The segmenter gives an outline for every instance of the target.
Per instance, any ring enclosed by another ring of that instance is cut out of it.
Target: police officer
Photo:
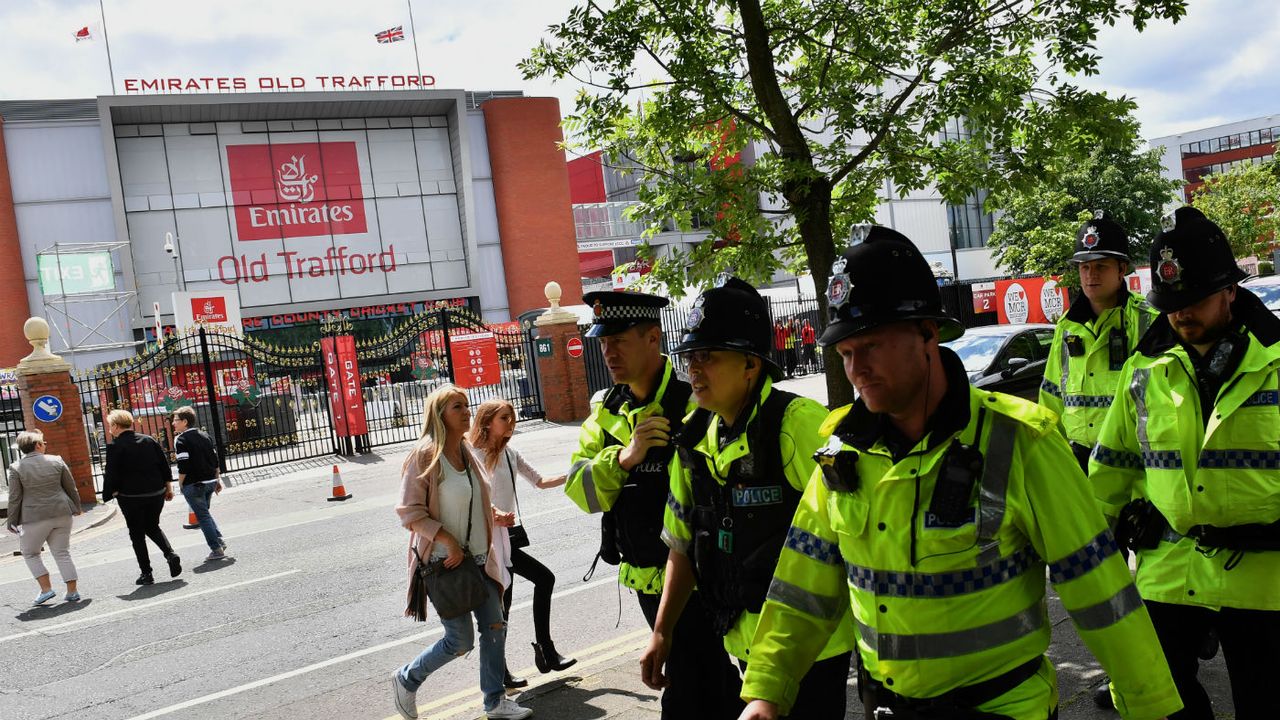
[[[696,583],[717,634],[723,636],[725,649],[743,665],[748,664],[756,624],[792,517],[815,466],[812,457],[819,445],[818,429],[827,412],[818,402],[777,389],[773,384],[784,371],[770,359],[771,330],[766,302],[751,285],[730,277],[695,300],[682,342],[672,351],[686,359],[697,408],[676,438],[679,459],[671,464],[671,494],[666,513],[663,537],[670,549],[662,601],[649,648],[641,659],[644,683],[660,689],[674,673],[661,671],[670,643],[670,633]],[[840,631],[833,634],[800,685],[792,716],[809,720],[843,720],[853,635],[848,611]],[[721,717],[736,718],[743,705],[737,701]]]
[[[1040,391],[1040,403],[1059,415],[1063,429],[1082,468],[1087,470],[1089,454],[1095,442],[1105,414],[1113,399],[1121,368],[1157,314],[1141,296],[1129,293],[1125,279],[1130,263],[1128,235],[1122,226],[1098,212],[1078,229],[1072,261],[1079,271],[1081,290],[1072,301],[1068,312],[1058,320]]]
[[[586,335],[599,338],[604,359],[615,385],[593,398],[591,416],[583,423],[565,487],[566,496],[587,513],[602,513],[601,559],[619,566],[619,583],[636,591],[640,608],[651,629],[656,619],[668,550],[661,538],[669,484],[669,464],[675,449],[670,446],[671,435],[691,408],[689,384],[679,379],[662,351],[661,309],[669,303],[665,298],[637,292],[595,292],[584,295],[584,302],[593,307],[594,320]],[[736,697],[737,680],[718,637],[712,633],[696,593],[686,615],[674,629],[671,664],[681,671],[662,697],[663,718],[713,717],[725,696]]]
[[[1152,289],[1147,298],[1161,313],[1121,374],[1121,390],[1106,417],[1090,465],[1090,479],[1107,515],[1118,520],[1117,536],[1138,554],[1137,586],[1148,607],[1186,709],[1174,718],[1212,719],[1210,699],[1197,679],[1197,653],[1207,630],[1216,629],[1228,670],[1237,719],[1280,717],[1274,682],[1280,675],[1280,479],[1277,440],[1280,436],[1280,322],[1255,295],[1235,284],[1246,275],[1237,267],[1224,232],[1195,208],[1176,209],[1151,249]]]
[[[759,623],[744,681],[743,697],[752,699],[742,717],[757,720],[788,710],[801,675],[835,629],[846,605],[852,605],[861,663],[859,689],[869,717],[1043,720],[1056,714],[1056,676],[1044,653],[1051,639],[1045,601],[1045,570],[1083,639],[1115,681],[1118,711],[1126,718],[1158,718],[1181,707],[1149,619],[1103,517],[1050,411],[1015,397],[973,389],[957,355],[938,344],[962,335],[963,327],[942,312],[938,288],[926,261],[907,238],[887,228],[872,227],[835,262],[827,292],[829,317],[819,342],[836,347],[859,400],[830,413],[822,428],[831,438],[817,456],[821,475],[809,483],[795,515]]]

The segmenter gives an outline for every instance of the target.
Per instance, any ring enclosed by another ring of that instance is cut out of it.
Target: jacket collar
[[[970,384],[962,362],[952,350],[943,346],[940,351],[947,389],[938,407],[925,423],[926,450],[932,449],[970,423]],[[894,457],[904,457],[915,445],[905,438],[895,427],[887,414],[871,412],[860,397],[834,433],[859,450],[868,450],[882,439]]]
[[[604,408],[614,414],[621,414],[623,407],[627,406],[629,410],[635,410],[652,404],[659,401],[663,396],[672,374],[672,366],[669,358],[663,355],[663,363],[655,375],[654,390],[650,398],[637,398],[631,390],[630,386],[623,384],[615,385],[606,395],[603,401]]]
[[[1068,319],[1081,325],[1099,319],[1083,291],[1078,291],[1071,300],[1070,307],[1064,316]],[[1123,312],[1129,304],[1132,294],[1128,289],[1127,284],[1122,284],[1117,304],[1113,309],[1117,309]]]
[[[1242,287],[1238,287],[1236,300],[1231,305],[1232,322],[1243,326],[1247,332],[1263,346],[1269,348],[1280,341],[1280,319],[1275,316],[1255,294]],[[1154,358],[1162,355],[1181,343],[1180,339],[1169,323],[1167,314],[1163,313],[1154,320],[1148,330],[1138,343],[1137,352],[1147,357]]]

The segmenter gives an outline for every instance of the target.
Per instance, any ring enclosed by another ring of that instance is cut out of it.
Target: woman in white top
[[[550,636],[550,609],[555,577],[551,570],[524,551],[529,542],[525,529],[520,523],[515,477],[519,475],[535,487],[542,489],[557,487],[565,483],[565,475],[544,479],[509,443],[517,421],[511,402],[501,399],[484,401],[477,409],[469,436],[470,443],[481,456],[492,480],[492,502],[496,512],[516,512],[512,527],[499,527],[495,544],[505,542],[511,572],[534,583],[533,611],[536,641],[533,645],[536,667],[543,673],[565,669],[576,663],[576,659],[563,657],[558,653]],[[510,689],[528,685],[525,679],[512,676],[508,669],[503,683]],[[508,619],[512,597],[509,585],[503,596],[503,617]]]
[[[397,711],[406,719],[417,718],[416,694],[430,674],[451,661],[470,652],[474,645],[473,614],[480,634],[480,686],[484,696],[484,709],[487,717],[520,720],[533,713],[506,698],[502,684],[506,631],[501,602],[504,568],[493,547],[495,523],[514,521],[512,515],[495,513],[490,503],[488,477],[464,437],[471,417],[466,394],[458,388],[448,384],[433,391],[425,401],[423,425],[419,441],[405,461],[402,476],[402,498],[396,509],[403,526],[411,532],[408,556],[410,582],[420,556],[424,562],[441,558],[445,567],[454,568],[464,562],[477,562],[491,581],[488,600],[470,614],[442,620],[443,637],[393,674],[393,694]]]

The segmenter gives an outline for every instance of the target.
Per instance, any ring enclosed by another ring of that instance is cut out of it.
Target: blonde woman
[[[507,513],[518,513],[516,482],[517,474],[538,489],[558,487],[565,483],[565,475],[545,479],[509,443],[516,424],[515,412],[511,403],[504,399],[491,399],[481,404],[477,409],[468,438],[471,444],[482,457],[491,479],[492,499],[495,510]],[[512,526],[499,528],[498,541],[505,543],[511,572],[534,583],[533,611],[536,641],[533,645],[536,665],[541,673],[567,669],[577,661],[573,658],[565,658],[558,653],[550,636],[550,610],[555,577],[551,570],[525,552],[523,545],[509,543],[508,533],[522,528],[518,515],[514,517]],[[504,676],[504,685],[509,688],[518,688],[527,685],[527,679],[512,676],[507,669]],[[507,586],[503,599],[503,614],[508,620],[512,596],[511,585]],[[520,532],[518,536],[527,538],[527,534]]]
[[[42,431],[24,431],[17,435],[17,445],[24,457],[8,469],[10,493],[9,515],[7,522],[10,532],[17,532],[20,527],[20,550],[28,567],[41,590],[32,604],[42,605],[55,597],[49,574],[41,558],[42,547],[47,543],[66,587],[65,601],[76,602],[81,599],[77,587],[77,572],[69,551],[72,517],[82,514],[81,504],[70,470],[60,456],[45,454],[47,446]]]
[[[488,600],[470,614],[442,620],[443,637],[393,674],[395,708],[404,719],[417,718],[416,693],[434,671],[474,648],[473,614],[480,632],[480,685],[484,698],[484,711],[489,718],[521,720],[533,714],[505,697],[503,686],[506,626],[502,613],[504,563],[493,551],[495,516],[491,506],[486,472],[465,439],[471,417],[466,394],[456,386],[445,385],[432,392],[425,401],[423,424],[419,440],[405,461],[402,472],[402,499],[395,509],[404,527],[410,531],[409,570],[410,582],[419,556],[425,563],[439,558],[448,569],[465,562],[477,562],[491,581]],[[505,515],[500,520],[510,522],[512,517]]]

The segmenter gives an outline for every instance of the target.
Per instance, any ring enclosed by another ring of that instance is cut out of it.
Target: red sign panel
[[[568,340],[566,344],[566,348],[569,356],[573,358],[578,358],[582,356],[584,350],[582,341],[579,337],[575,337]]]
[[[210,297],[195,297],[191,298],[192,319],[197,323],[205,322],[216,323],[224,323],[228,321],[225,297],[218,296]]]
[[[356,142],[316,142],[308,143],[233,145],[227,147],[227,161],[238,237],[241,241],[365,233],[367,228]]]
[[[972,294],[973,312],[977,314],[992,312],[996,312],[996,303],[997,297],[996,286],[994,282],[974,283],[971,289]]]
[[[995,291],[997,296],[996,307],[1000,324],[1019,323],[1053,323],[1064,314],[1069,304],[1066,289],[1059,286],[1054,278],[1023,278],[1014,280],[1003,280],[995,282]]]
[[[368,432],[354,338],[348,334],[335,338],[327,337],[321,339],[327,389],[329,393],[334,426],[340,437],[363,435]]]
[[[463,389],[497,384],[501,378],[500,364],[495,336],[492,332],[474,333],[450,336],[451,359],[453,364],[454,383]]]

